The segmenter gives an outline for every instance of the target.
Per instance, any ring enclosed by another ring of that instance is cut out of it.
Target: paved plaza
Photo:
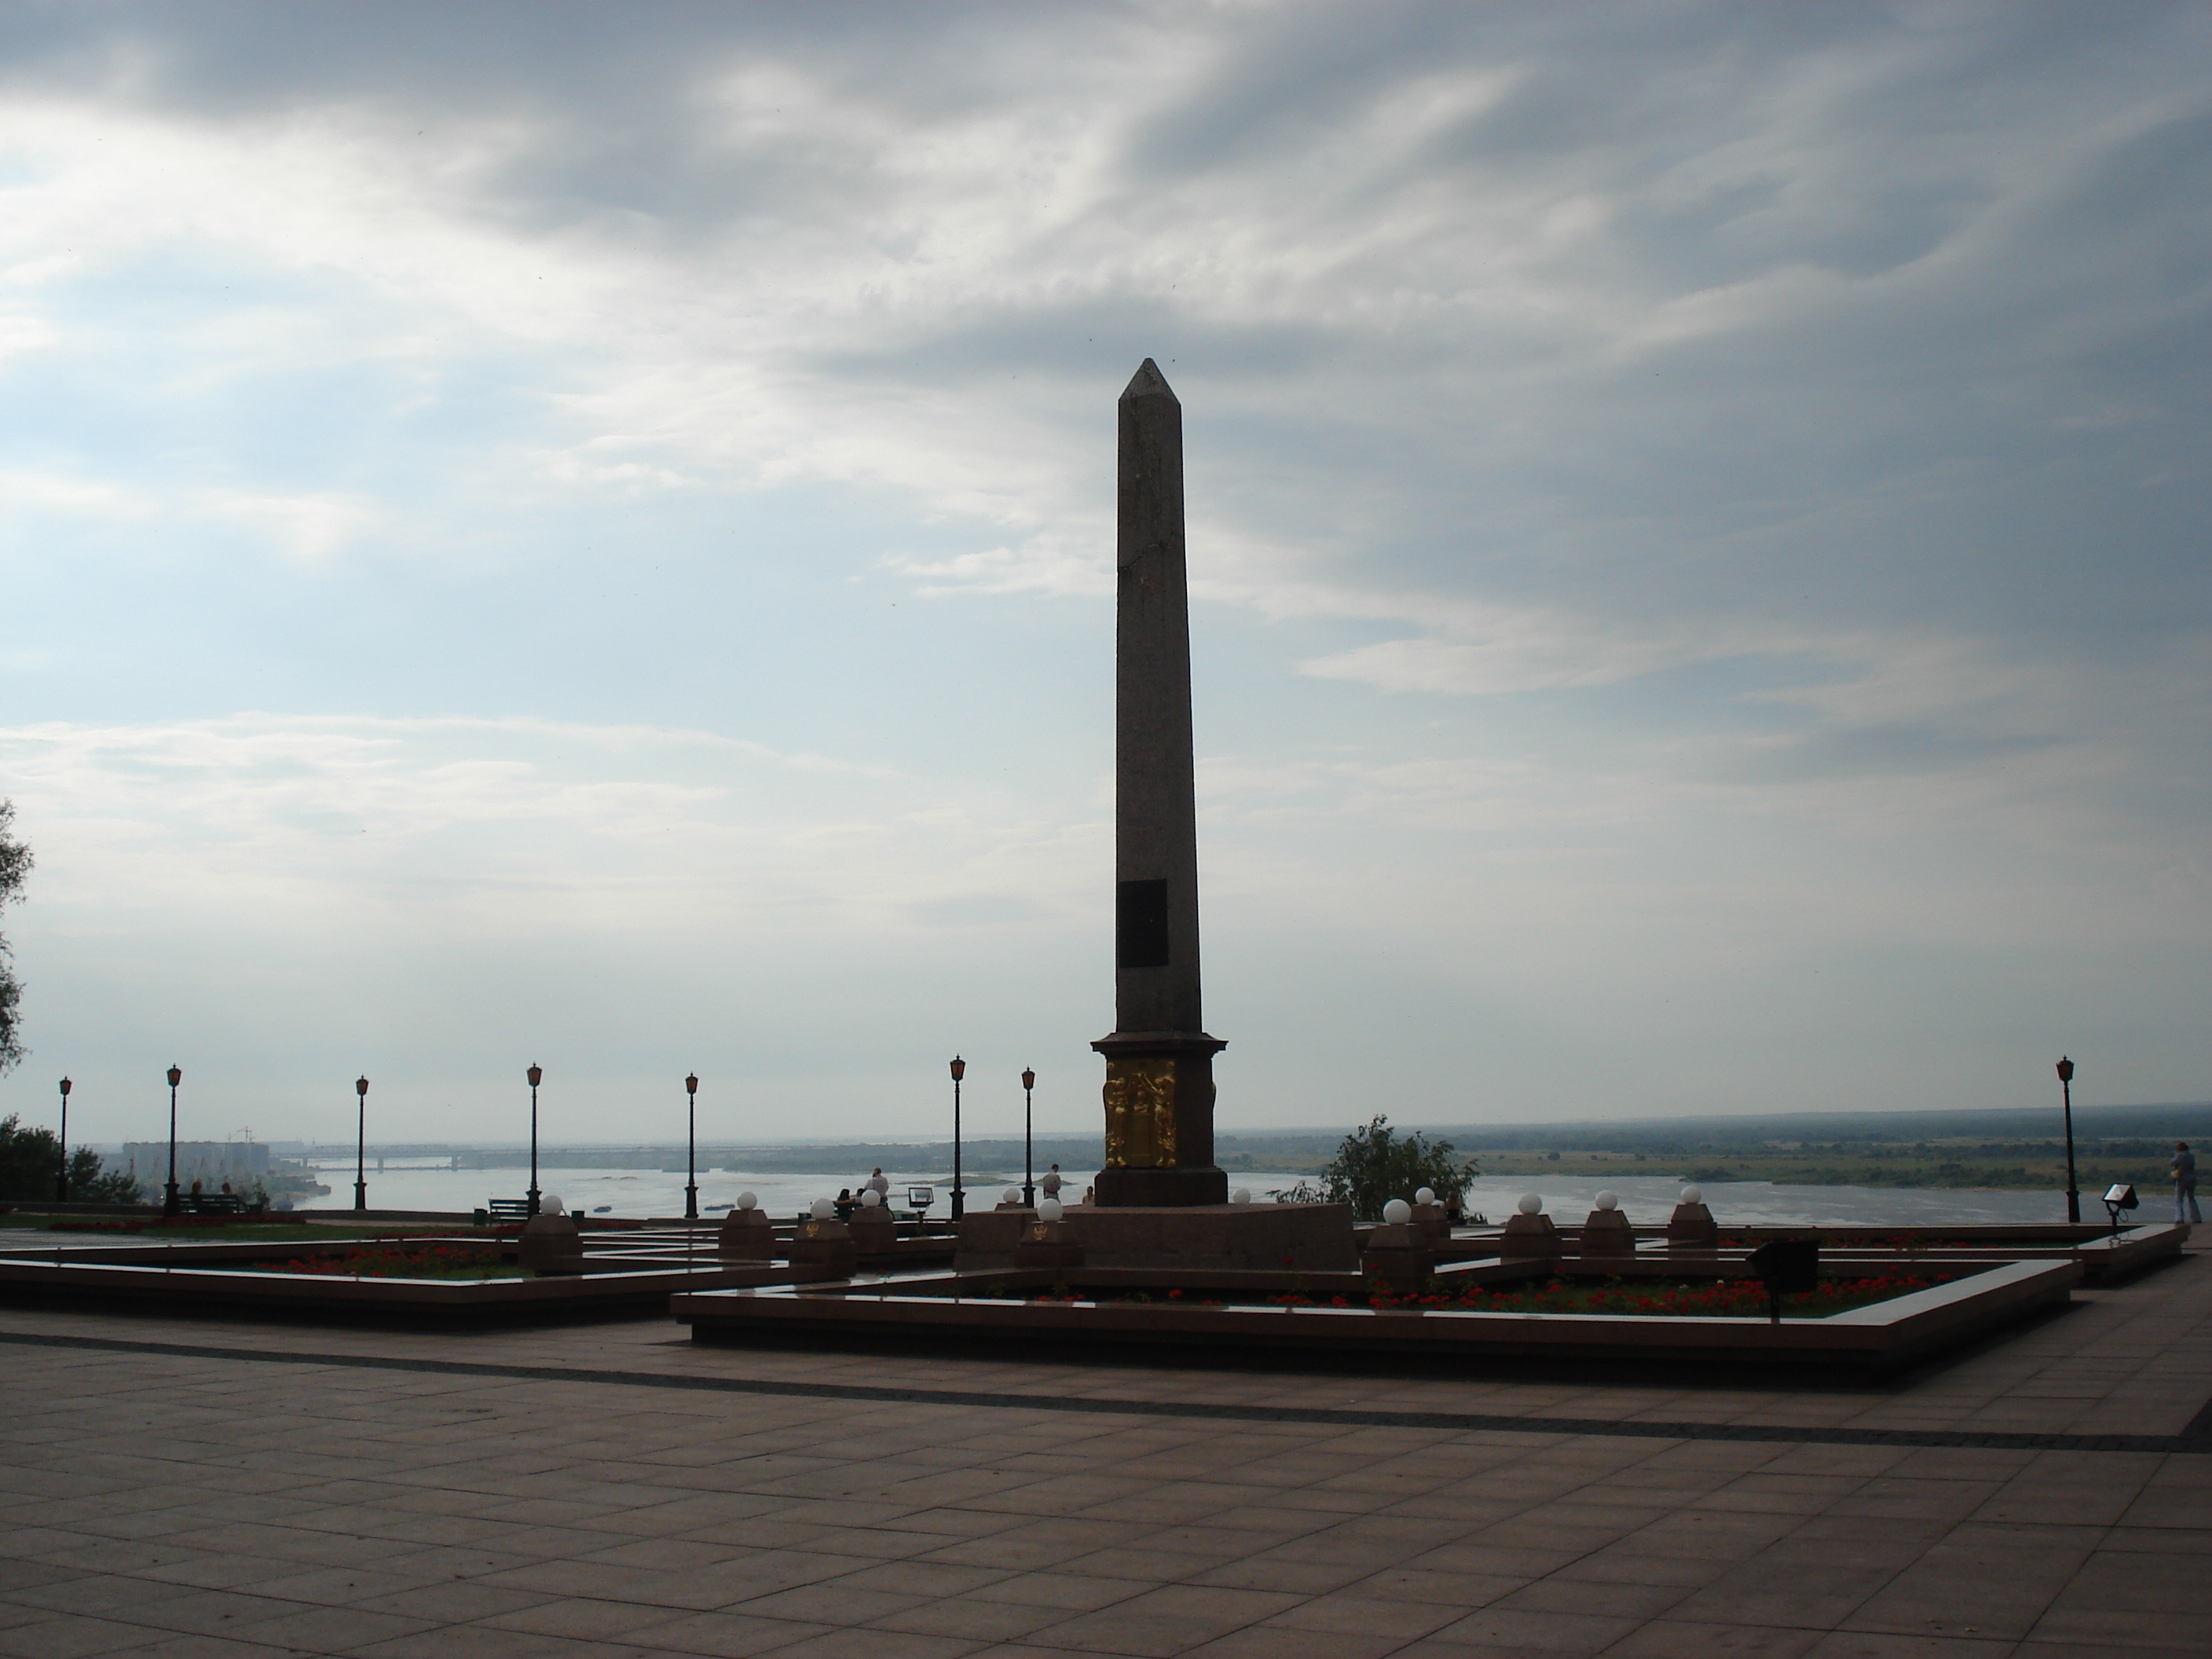
[[[2132,1285],[2077,1293],[2077,1307],[2014,1339],[1887,1386],[1841,1391],[1361,1375],[1353,1366],[764,1352],[696,1347],[666,1322],[481,1334],[407,1334],[10,1310],[0,1312],[6,1420],[0,1656],[352,1654],[368,1656],[835,1655],[843,1659],[1089,1655],[1437,1659],[1575,1655],[2203,1659],[2212,1649],[2212,1269],[2196,1250]]]

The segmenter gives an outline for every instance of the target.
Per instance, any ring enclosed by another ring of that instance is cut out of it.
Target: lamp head
[[[1021,1075],[1022,1085],[1026,1091],[1033,1089],[1036,1078],[1036,1074],[1033,1069],[1025,1067]]]
[[[66,1076],[59,1081],[58,1087],[61,1096],[65,1099],[70,1096],[73,1087],[72,1080]]]
[[[963,1079],[966,1067],[964,1060],[957,1055],[950,1063],[951,1078],[957,1083]]]
[[[2075,1074],[2075,1066],[2069,1058],[2063,1057],[2057,1066],[2057,1073],[2062,1083],[2069,1083]]]
[[[696,1096],[700,1080],[695,1073],[686,1075],[685,1085],[688,1095]]]
[[[363,1075],[357,1079],[356,1085],[357,1095],[364,1097],[368,1091],[369,1086],[369,1080]]]
[[[182,1074],[180,1068],[173,1064],[168,1069],[166,1075],[169,1086],[174,1089],[180,1084]]]
[[[527,1068],[526,1075],[529,1085],[533,1090],[538,1086],[542,1079],[543,1071],[539,1066],[534,1063]]]

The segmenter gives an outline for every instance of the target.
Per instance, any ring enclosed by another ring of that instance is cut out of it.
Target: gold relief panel
[[[1171,1058],[1109,1060],[1103,1094],[1105,1110],[1105,1163],[1111,1168],[1175,1167],[1176,1161],[1176,1060]]]

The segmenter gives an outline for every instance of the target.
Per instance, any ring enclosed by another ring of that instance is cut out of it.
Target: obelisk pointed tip
[[[1153,360],[1147,356],[1121,395],[1123,400],[1146,397],[1161,397],[1176,402],[1175,395]]]

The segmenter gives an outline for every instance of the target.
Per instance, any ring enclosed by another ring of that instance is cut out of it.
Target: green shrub
[[[1302,1181],[1294,1188],[1270,1194],[1281,1202],[1338,1202],[1349,1205],[1358,1220],[1379,1221],[1385,1204],[1394,1197],[1411,1200],[1419,1188],[1431,1188],[1440,1202],[1455,1192],[1462,1200],[1480,1170],[1474,1158],[1461,1158],[1449,1141],[1431,1141],[1417,1131],[1401,1135],[1389,1126],[1387,1117],[1377,1114],[1368,1125],[1346,1136],[1317,1183]]]
[[[51,1129],[21,1127],[16,1115],[0,1121],[0,1202],[33,1202],[54,1200],[61,1148],[58,1137]],[[89,1148],[79,1147],[70,1157],[70,1197],[72,1201],[103,1203],[133,1203],[138,1200],[137,1183],[126,1170],[104,1171],[99,1155]]]

